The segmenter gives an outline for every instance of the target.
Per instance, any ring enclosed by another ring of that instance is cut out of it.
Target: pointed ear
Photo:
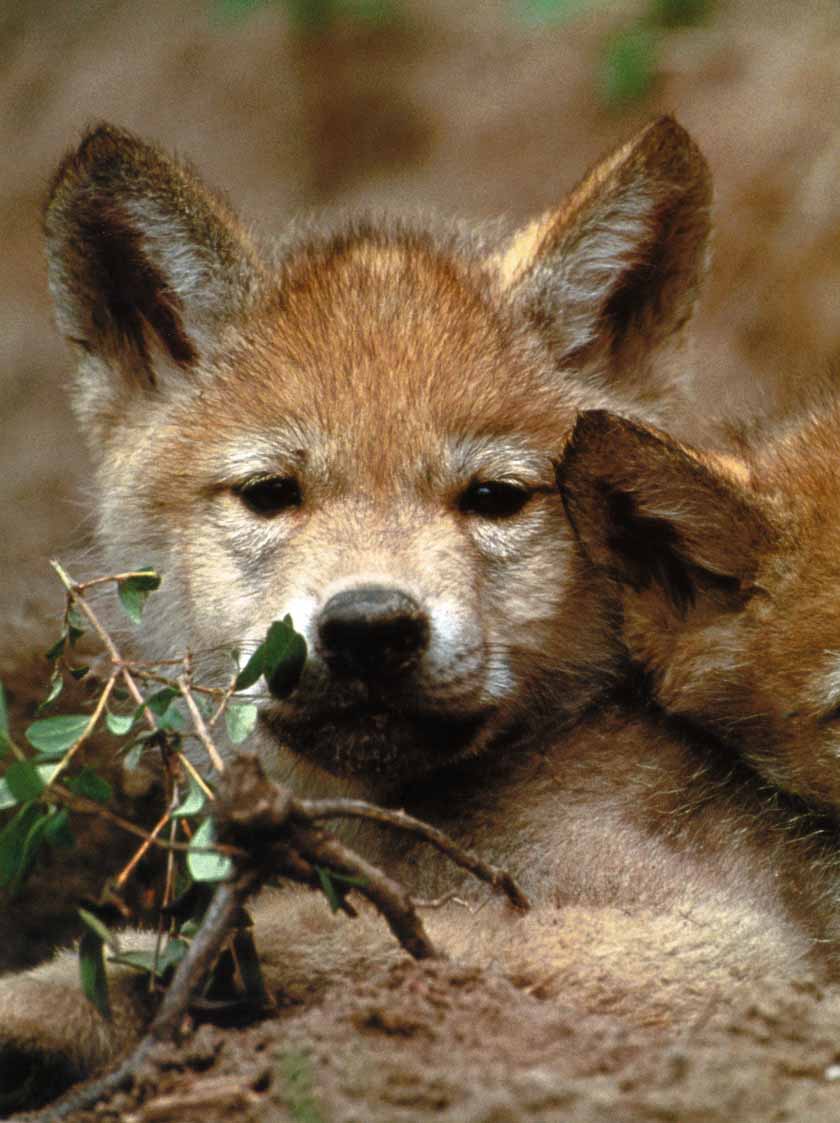
[[[522,230],[491,262],[504,290],[520,303],[531,320],[543,330],[562,364],[597,374],[609,382],[637,377],[646,357],[676,333],[691,315],[706,268],[710,223],[711,179],[705,160],[687,132],[672,117],[664,116],[654,121],[591,170],[563,204]]]
[[[121,391],[156,388],[165,372],[186,371],[208,356],[221,327],[254,303],[262,269],[247,236],[226,203],[203,186],[192,171],[126,131],[104,124],[87,133],[79,147],[64,158],[53,179],[44,215],[50,286],[61,332],[83,352],[79,392],[82,413],[94,416]]]
[[[583,549],[593,563],[623,584],[639,591],[657,583],[676,609],[683,612],[702,589],[711,588],[740,595],[748,593],[755,580],[759,564],[775,540],[775,530],[733,464],[695,455],[663,434],[604,411],[588,411],[579,417],[558,472],[566,509]]]

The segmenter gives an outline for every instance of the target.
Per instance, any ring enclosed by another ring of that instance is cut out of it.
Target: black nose
[[[318,644],[320,655],[335,674],[360,678],[386,678],[402,675],[417,665],[429,642],[429,626],[426,614],[412,597],[398,590],[384,586],[362,586],[337,593],[323,607],[318,622]]]

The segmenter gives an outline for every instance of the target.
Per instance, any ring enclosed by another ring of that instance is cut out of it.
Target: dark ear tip
[[[581,463],[594,454],[598,454],[614,429],[614,423],[619,419],[607,410],[586,410],[578,415],[564,450],[562,458],[556,466],[557,486],[568,490],[577,478]]]
[[[581,412],[576,421],[567,445],[567,456],[571,451],[578,455],[595,446],[599,446],[608,441],[619,438],[628,428],[634,430],[638,427],[632,422],[605,409],[594,409]]]
[[[578,416],[572,431],[571,442],[578,443],[584,441],[609,429],[616,416],[609,411],[604,409],[583,410]]]
[[[75,154],[77,162],[82,165],[88,165],[126,150],[144,147],[143,142],[134,134],[128,130],[106,121],[102,121],[86,128]]]
[[[676,150],[682,149],[700,154],[700,150],[688,130],[671,114],[662,114],[651,121],[641,132],[640,139],[644,142],[660,147],[667,146]]]
[[[148,146],[129,130],[104,121],[90,126],[84,131],[80,143],[65,154],[51,180],[44,209],[45,221],[49,221],[50,213],[56,205],[60,205],[74,187],[88,179],[110,178],[118,168],[132,160],[137,163],[141,153],[148,151]]]
[[[698,203],[710,203],[712,196],[712,175],[706,159],[693,137],[672,115],[667,114],[654,119],[647,134],[650,154],[658,165],[667,167],[680,181],[691,184]]]

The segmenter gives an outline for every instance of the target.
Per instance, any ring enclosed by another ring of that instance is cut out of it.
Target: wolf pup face
[[[580,417],[563,468],[569,514],[592,561],[618,582],[623,608],[625,638],[632,655],[649,673],[653,691],[666,710],[705,727],[735,749],[774,785],[822,805],[840,808],[840,412],[830,405],[800,425],[746,453],[742,461],[700,455],[645,426],[598,411]]]
[[[663,117],[597,166],[564,203],[503,244],[368,221],[286,242],[277,264],[259,251],[227,206],[186,167],[122,130],[103,125],[89,133],[56,172],[45,215],[50,283],[60,328],[79,353],[75,405],[96,460],[100,565],[155,564],[166,579],[145,620],[140,644],[148,658],[190,648],[200,660],[260,641],[271,621],[289,614],[308,644],[308,659],[296,686],[262,706],[263,751],[277,772],[308,762],[331,773],[393,784],[584,706],[615,657],[593,590],[581,578],[555,481],[555,466],[581,405],[636,402],[647,417],[673,392],[672,360],[703,274],[708,226],[709,182],[704,162],[681,127]]]

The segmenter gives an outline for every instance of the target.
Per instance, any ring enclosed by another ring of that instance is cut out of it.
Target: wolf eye
[[[261,516],[270,517],[290,508],[301,506],[302,496],[298,480],[294,477],[265,477],[248,481],[235,489],[236,494],[250,511]]]
[[[522,509],[531,496],[531,492],[519,486],[501,481],[483,481],[470,484],[462,494],[459,501],[459,509],[466,514],[472,514],[487,518],[505,518],[516,514]]]

